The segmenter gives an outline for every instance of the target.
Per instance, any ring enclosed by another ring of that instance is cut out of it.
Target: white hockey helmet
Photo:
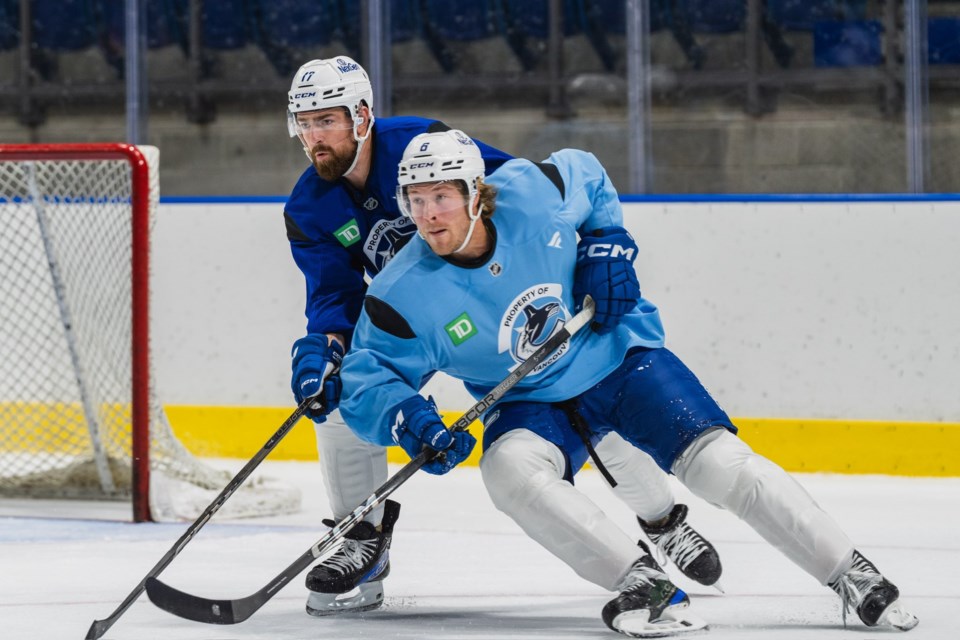
[[[475,193],[478,179],[485,175],[485,165],[479,148],[472,139],[460,130],[452,129],[447,131],[419,134],[408,143],[398,167],[398,190],[412,184],[453,180],[464,180],[469,191]]]
[[[441,132],[419,134],[408,143],[398,167],[397,201],[402,212],[407,216],[414,217],[407,194],[407,187],[414,184],[450,181],[461,181],[465,184],[467,195],[466,201],[455,205],[465,204],[472,224],[463,243],[455,252],[464,248],[470,240],[476,223],[480,218],[482,206],[474,212],[473,204],[477,198],[479,182],[485,174],[485,164],[479,148],[471,138],[460,130],[452,129]]]
[[[354,138],[358,143],[357,157],[363,143],[369,135],[374,119],[372,114],[373,100],[372,86],[366,71],[356,62],[348,56],[337,56],[332,58],[312,60],[301,66],[294,76],[288,96],[288,131],[291,137],[300,137],[309,158],[310,154],[297,121],[296,114],[338,107],[346,107],[351,118]],[[358,127],[364,120],[359,114],[360,104],[365,103],[370,110],[371,116],[366,135],[361,138],[358,134]]]

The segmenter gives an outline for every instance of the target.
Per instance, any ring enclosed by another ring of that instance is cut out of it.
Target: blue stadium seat
[[[491,0],[422,0],[423,21],[443,40],[467,42],[499,36],[505,33],[502,11],[499,3]]]
[[[390,0],[391,40],[394,43],[406,42],[418,38],[420,34],[420,22],[418,0]],[[361,3],[354,0],[341,0],[341,20],[344,25],[356,25],[351,27],[358,32],[361,24]]]
[[[613,70],[616,64],[616,54],[608,39],[609,35],[625,35],[626,17],[625,2],[621,0],[563,0],[563,17],[564,37],[571,37],[583,33],[595,50],[605,69]],[[520,39],[528,37],[543,40],[549,39],[549,0],[503,0],[503,11],[508,40],[523,63],[526,55],[533,58],[532,63],[539,57],[526,51],[519,51],[517,44]],[[668,0],[653,0],[653,5],[666,5]],[[662,24],[655,19],[652,31],[661,28]],[[530,68],[533,64],[524,64],[525,68]]]
[[[546,40],[549,36],[549,0],[503,0],[504,21],[507,29],[517,28],[526,36]],[[568,37],[578,34],[581,30],[583,18],[582,13],[582,3],[574,0],[564,0],[563,4],[564,10],[564,36]]]
[[[526,71],[534,68],[542,56],[534,51],[528,44],[528,38],[543,40],[549,39],[549,0],[502,0],[502,12],[505,36],[508,44],[520,61]],[[579,33],[582,26],[582,18],[573,0],[563,0],[564,13],[563,17],[564,37],[569,37]],[[605,36],[600,32],[600,37],[605,45]],[[541,53],[545,49],[540,47]]]
[[[15,48],[19,42],[19,10],[17,0],[0,0],[0,50],[3,50]]]
[[[587,23],[594,21],[607,33],[619,35],[626,35],[626,3],[622,0],[577,0],[580,12]],[[649,7],[650,32],[656,32],[665,28],[669,28],[672,22],[672,5],[676,0],[650,0]]]
[[[407,42],[419,38],[421,33],[420,18],[416,0],[392,0],[390,5],[391,27],[391,39],[393,43]]]
[[[242,48],[247,45],[249,38],[248,14],[245,0],[217,0],[213,2],[204,2],[202,6],[201,18],[202,32],[202,42],[204,47],[219,50],[228,50]]]
[[[123,79],[125,72],[126,13],[125,0],[99,0],[100,4],[103,35],[100,44],[106,61],[114,68],[119,79]],[[177,43],[186,52],[187,37],[178,24],[170,0],[158,0],[147,3],[146,22],[147,48],[157,49]]]
[[[339,26],[340,18],[338,9],[334,0],[250,0],[252,12],[255,17],[258,36],[276,46],[302,48],[330,45]]]
[[[766,14],[770,21],[782,29],[790,31],[813,31],[816,23],[823,21],[834,21],[861,20],[865,18],[866,0],[766,0]]]
[[[746,2],[742,0],[679,0],[674,4],[673,15],[673,20],[675,24],[682,19],[688,23],[691,30],[696,33],[728,33],[742,30],[746,19]]]
[[[846,21],[820,21],[815,23],[813,30],[815,67],[843,67],[880,65],[883,61],[881,35],[884,31],[882,23],[877,20],[850,20]]]
[[[186,35],[177,24],[171,0],[156,0],[147,3],[146,10],[146,20],[147,48],[152,49],[160,48],[174,44],[179,44],[185,48],[186,44]],[[99,0],[102,13],[102,20],[106,36],[109,41],[118,45],[122,48],[125,42],[126,20],[126,11],[125,0]]]
[[[57,52],[81,50],[92,46],[96,43],[98,35],[97,8],[92,0],[31,0],[32,41],[39,48]]]
[[[202,3],[200,20],[201,26],[201,44],[204,49],[227,50],[238,49],[246,46],[250,40],[247,0],[209,0]],[[170,0],[174,14],[178,17],[179,27],[184,34],[188,33],[189,23],[189,0]]]
[[[928,25],[928,60],[930,64],[960,64],[960,18],[952,17],[929,18]]]
[[[340,12],[335,0],[249,0],[251,27],[253,38],[278,74],[283,77],[289,77],[301,61],[297,59],[292,50],[330,45],[340,27]]]
[[[421,36],[419,0],[390,0],[390,20],[391,42],[395,44],[409,41]],[[361,3],[354,0],[339,0],[340,19],[339,38],[344,44],[348,54],[360,61],[362,46],[360,42],[362,26]]]
[[[425,43],[444,72],[451,73],[456,69],[457,63],[456,58],[447,46],[447,42],[468,42],[500,36],[508,36],[508,43],[516,50],[517,41],[511,41],[511,34],[507,34],[503,21],[503,13],[498,0],[419,0],[420,32]],[[521,62],[526,66],[531,62]]]
[[[616,65],[617,57],[607,38],[609,34],[623,36],[626,32],[626,3],[618,0],[576,0],[574,12],[568,11],[571,20],[579,21],[582,30],[597,54],[606,70],[613,71]],[[658,4],[664,0],[652,0],[651,5]],[[651,27],[651,31],[657,30]],[[651,13],[656,11],[652,8]]]

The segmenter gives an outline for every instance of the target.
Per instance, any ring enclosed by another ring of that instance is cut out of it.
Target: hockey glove
[[[432,396],[428,400],[419,395],[415,395],[397,405],[394,411],[395,416],[392,431],[393,440],[413,459],[426,447],[443,452],[422,468],[429,473],[442,476],[468,457],[476,443],[476,439],[466,431],[449,431],[441,420]]]
[[[298,405],[306,398],[318,398],[315,402],[311,403],[305,413],[316,423],[324,423],[327,415],[338,407],[342,385],[339,375],[339,368],[344,354],[343,349],[339,342],[328,338],[323,334],[309,334],[294,343],[292,351],[292,390]]]
[[[637,276],[633,265],[638,253],[638,247],[628,232],[623,227],[604,227],[583,236],[579,242],[573,288],[573,297],[579,311],[585,295],[589,295],[596,301],[596,310],[592,326],[597,333],[606,334],[614,328],[624,315],[636,306],[641,293]]]

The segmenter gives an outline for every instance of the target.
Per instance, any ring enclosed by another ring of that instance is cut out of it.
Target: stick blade
[[[91,625],[84,640],[98,640],[112,625],[112,621],[108,620],[95,620]]]
[[[234,607],[232,600],[217,600],[204,598],[188,594],[166,584],[151,576],[146,582],[146,590],[149,598],[154,605],[176,616],[202,623],[227,625],[239,623],[246,619],[252,613],[245,615]]]

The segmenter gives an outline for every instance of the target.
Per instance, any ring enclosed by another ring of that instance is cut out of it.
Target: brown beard
[[[337,149],[319,144],[315,145],[311,151],[311,154],[314,159],[314,167],[320,177],[324,180],[330,182],[336,181],[342,177],[350,167],[357,152],[357,142],[354,140],[350,140],[351,143],[345,153]],[[323,160],[318,162],[317,157],[318,152],[325,152],[329,155]]]

